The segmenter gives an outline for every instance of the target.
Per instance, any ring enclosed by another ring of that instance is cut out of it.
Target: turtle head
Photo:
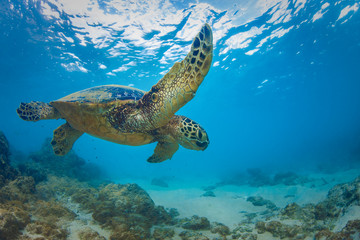
[[[186,117],[182,116],[175,116],[177,119],[177,126],[175,126],[176,131],[175,129],[174,137],[178,140],[179,144],[188,149],[195,150],[205,150],[208,146],[210,142],[208,136],[208,135],[204,129],[196,122]]]

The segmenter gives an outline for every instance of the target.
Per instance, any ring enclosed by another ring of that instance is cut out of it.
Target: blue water
[[[52,131],[64,122],[63,120],[42,121],[35,123],[22,121],[15,112],[20,102],[39,101],[49,102],[76,91],[98,85],[111,84],[129,85],[144,90],[149,90],[176,61],[180,61],[186,54],[194,36],[206,21],[212,26],[214,37],[214,52],[213,65],[194,99],[181,109],[177,114],[185,115],[200,123],[208,132],[211,143],[204,153],[180,148],[171,161],[155,164],[146,163],[146,159],[152,154],[155,144],[137,147],[119,145],[85,135],[76,142],[74,149],[80,156],[99,165],[107,171],[112,178],[153,176],[198,177],[207,178],[224,176],[255,167],[271,171],[319,169],[319,165],[336,169],[350,167],[360,163],[360,1],[271,0],[265,1],[196,1],[90,1],[58,1],[54,0],[38,1],[2,0],[0,4],[0,107],[1,113],[0,128],[6,135],[13,149],[25,153],[39,150],[45,139],[52,136]]]

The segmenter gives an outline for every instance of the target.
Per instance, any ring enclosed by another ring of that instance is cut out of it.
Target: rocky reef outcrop
[[[100,180],[103,175],[99,167],[91,163],[86,162],[83,158],[79,157],[74,151],[70,151],[67,155],[63,156],[58,156],[54,154],[50,143],[52,139],[47,138],[44,142],[40,150],[32,153],[28,156],[28,160],[24,162],[18,163],[18,168],[22,175],[28,176],[32,176],[37,183],[46,180],[49,174],[61,177],[64,176],[76,179],[80,181],[87,181],[87,182]]]
[[[8,141],[2,131],[0,131],[0,187],[4,186],[7,182],[14,179],[18,176],[18,172],[10,165],[10,154],[9,145]]]

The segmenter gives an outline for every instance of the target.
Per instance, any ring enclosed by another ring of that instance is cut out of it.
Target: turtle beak
[[[201,148],[200,150],[204,151],[208,146],[210,142],[208,141],[204,142],[196,141],[196,145]]]

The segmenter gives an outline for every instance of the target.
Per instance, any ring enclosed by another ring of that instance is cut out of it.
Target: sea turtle
[[[205,130],[196,122],[184,116],[174,115],[177,111],[194,97],[197,90],[210,68],[213,54],[212,31],[209,25],[205,24],[194,39],[189,54],[180,62],[176,62],[167,74],[147,92],[130,87],[118,85],[107,85],[94,87],[73,93],[58,100],[49,103],[39,102],[21,103],[17,111],[21,119],[28,121],[35,121],[47,119],[65,119],[66,123],[54,130],[54,135],[51,144],[56,155],[65,155],[70,151],[74,143],[84,132],[93,136],[120,144],[136,146],[158,142],[153,154],[147,162],[161,162],[171,158],[181,145],[186,148],[194,150],[205,150],[210,142]]]

